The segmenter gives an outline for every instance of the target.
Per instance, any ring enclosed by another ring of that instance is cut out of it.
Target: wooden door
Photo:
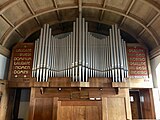
[[[59,100],[58,105],[57,120],[99,120],[103,119],[101,117],[102,112],[101,111],[101,101],[60,101]]]
[[[130,96],[134,97],[133,98],[133,101],[131,101],[131,105],[132,117],[134,119],[142,119],[141,111],[140,102],[140,98],[139,91],[130,91]]]
[[[35,99],[34,114],[32,120],[52,120],[52,112],[53,114],[52,110],[53,112],[52,108],[53,110],[52,105],[53,107],[52,99],[50,98],[38,98],[36,99]]]
[[[125,98],[121,97],[117,98],[119,97],[109,97],[107,98],[108,97],[102,99],[102,101],[103,107],[102,105],[103,116],[103,120],[127,120],[127,114],[126,107]]]

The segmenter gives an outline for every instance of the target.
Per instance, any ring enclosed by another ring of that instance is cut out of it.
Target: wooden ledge
[[[112,86],[112,80],[109,78],[89,78],[89,82],[73,82],[72,83],[71,78],[67,77],[58,77],[60,78],[56,77],[58,78],[49,78],[48,82],[36,82],[36,79],[34,78],[27,79],[23,79],[9,80],[8,83],[8,87],[19,88],[25,87],[23,88],[32,87],[95,87],[93,88],[100,87],[111,88]]]
[[[153,86],[152,82],[148,81],[146,81],[143,79],[130,78],[125,81],[127,82],[112,82],[112,87],[129,88],[153,88]]]
[[[6,80],[0,80],[0,84],[3,85],[7,85],[8,81]]]

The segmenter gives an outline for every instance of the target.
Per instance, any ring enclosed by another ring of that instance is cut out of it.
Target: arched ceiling
[[[23,41],[27,38],[32,34],[40,29],[45,23],[49,23],[51,25],[59,24],[63,27],[63,23],[70,21],[74,21],[78,15],[79,11],[83,11],[82,12],[83,17],[92,22],[101,23],[108,25],[114,24],[118,24],[121,29],[130,34],[139,42],[147,46],[150,51],[159,48],[160,40],[160,0],[0,0],[0,50],[6,50],[11,48],[15,43]]]

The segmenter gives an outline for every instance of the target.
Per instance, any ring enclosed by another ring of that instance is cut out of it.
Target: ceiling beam
[[[68,6],[56,8],[48,9],[46,9],[40,12],[35,14],[36,15],[29,16],[29,17],[24,19],[18,23],[15,27],[11,29],[5,37],[1,37],[3,38],[2,41],[2,46],[4,46],[6,42],[9,38],[12,33],[19,27],[26,22],[34,18],[35,17],[37,17],[44,14],[51,12],[53,12],[61,10],[73,9],[77,9],[79,7],[76,5],[72,5],[74,6]]]
[[[135,2],[135,0],[132,0],[125,14],[128,15],[132,8]],[[123,17],[122,21],[121,21],[120,25],[121,27],[126,19],[126,17]]]
[[[62,19],[62,18],[58,10],[56,12],[58,20],[61,21]],[[53,3],[56,9],[58,8],[58,6],[56,0],[52,0]]]
[[[138,19],[133,16],[127,15],[121,11],[116,10],[108,8],[104,8],[96,6],[83,5],[82,8],[82,9],[84,8],[93,9],[102,10],[114,13],[120,15],[129,19],[135,22],[141,26],[150,34],[157,45],[159,45],[159,43],[157,39],[151,30],[144,25],[144,23],[140,22],[142,21]],[[31,19],[33,19],[35,17],[51,12],[59,10],[75,9],[75,8],[78,9],[76,8],[80,8],[76,5],[72,6],[60,7],[58,8],[50,9],[42,11],[39,13],[34,14],[36,15],[30,16],[27,18],[18,23],[14,28],[10,31],[9,32],[5,38],[3,39],[2,40],[3,44],[2,42],[2,45],[6,45],[5,44],[9,37],[13,32],[13,31],[24,23]]]
[[[151,51],[150,52],[149,57],[151,58],[149,59],[154,59],[155,57],[160,56],[160,46],[159,46],[155,48]]]
[[[1,16],[6,23],[8,23],[13,29],[15,27],[13,23],[9,20],[8,19],[7,17],[6,19],[6,15],[5,17],[2,13]],[[24,38],[24,35],[17,29],[15,29],[16,32],[23,38]]]
[[[148,28],[160,15],[160,13],[159,13],[155,15],[146,26]],[[138,36],[141,36],[145,31],[144,27],[142,30],[142,31],[139,32]]]
[[[20,2],[24,1],[22,0],[11,0],[5,3],[1,6],[0,7],[0,14],[1,14],[8,9],[12,7]]]
[[[0,47],[0,54],[1,54],[9,58],[10,56],[10,50],[5,47],[4,48],[1,44]]]
[[[158,12],[160,12],[160,8],[159,4],[158,4],[153,0],[139,0],[141,1],[146,4],[147,4],[152,8]]]
[[[140,19],[137,19],[137,18],[133,16],[127,15],[121,11],[116,10],[108,8],[103,8],[96,6],[89,6],[86,5],[82,7],[85,8],[92,9],[103,10],[117,14],[127,18],[135,22],[144,28],[152,37],[156,44],[157,45],[159,45],[160,43],[158,42],[158,38],[155,37],[157,36],[155,36],[153,31],[152,31],[148,28],[146,27],[144,23],[142,23]]]
[[[35,15],[35,13],[30,4],[28,1],[29,0],[24,0],[24,2],[29,10],[32,14],[33,15]],[[34,18],[39,26],[41,26],[41,24],[37,17]]]
[[[104,10],[102,10],[99,18],[100,22],[103,18],[104,12]],[[102,7],[104,8],[106,5],[107,0],[104,0]]]
[[[57,10],[56,10],[57,18],[59,21],[62,21],[62,17],[59,11]],[[58,7],[56,0],[52,0],[53,3],[56,9],[59,8]],[[63,24],[60,22],[59,26],[60,26],[63,31],[64,29]]]

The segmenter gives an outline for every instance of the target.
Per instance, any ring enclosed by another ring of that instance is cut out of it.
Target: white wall
[[[154,102],[155,109],[156,119],[160,120],[160,97],[158,96],[160,96],[158,88],[153,88],[152,90],[153,94]]]
[[[30,89],[22,89],[21,92],[20,104],[19,109],[18,118],[23,118],[23,120],[28,120],[29,105],[30,101]]]
[[[151,66],[153,81],[155,89],[154,87],[153,89],[153,94],[154,102],[156,117],[156,119],[160,119],[160,111],[159,113],[160,109],[160,56],[159,56],[155,57],[155,58],[151,60]]]
[[[18,118],[23,118],[23,120],[28,120],[29,104],[29,102],[20,102],[19,111]]]
[[[9,59],[6,57],[0,54],[0,79],[3,79],[1,80],[6,79],[7,79],[8,71],[9,63]]]
[[[157,78],[156,71],[156,67],[157,69],[159,62],[160,64],[160,56],[159,56],[155,57],[155,58],[151,60],[151,65],[152,75],[153,79],[154,87],[158,87],[158,81],[160,81],[160,79]],[[159,72],[160,74],[160,71]],[[160,86],[160,85],[159,84],[159,86]]]

